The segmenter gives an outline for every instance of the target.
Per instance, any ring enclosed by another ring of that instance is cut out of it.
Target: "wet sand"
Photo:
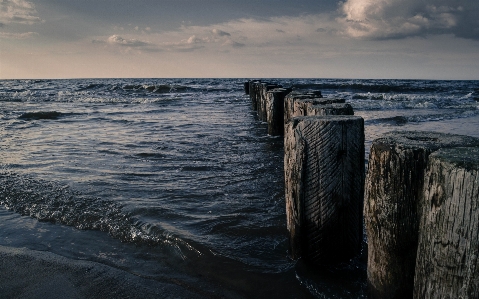
[[[178,279],[173,279],[162,281],[137,276],[128,272],[95,262],[69,259],[49,252],[29,250],[30,249],[0,246],[0,298],[7,298],[40,299],[38,298],[61,299],[68,298],[72,299],[89,298],[194,298],[242,298],[227,291],[211,289],[209,285],[206,292],[200,285],[192,286]]]

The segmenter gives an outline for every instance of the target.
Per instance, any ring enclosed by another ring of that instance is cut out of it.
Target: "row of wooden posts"
[[[364,120],[354,115],[352,107],[342,99],[324,99],[319,91],[301,93],[280,86],[259,81],[247,81],[244,86],[260,119],[268,122],[268,133],[272,135],[284,135],[284,165],[286,210],[291,254],[293,258],[302,258],[317,265],[346,261],[360,253],[364,222],[368,243],[368,284],[371,298],[479,298],[479,139],[467,136],[417,131],[393,131],[373,141],[370,152],[367,175],[364,164]]]

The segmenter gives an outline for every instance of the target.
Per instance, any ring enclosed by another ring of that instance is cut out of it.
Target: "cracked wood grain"
[[[479,148],[455,148],[440,150],[430,156],[424,183],[424,195],[420,202],[420,207],[422,215],[420,228],[414,290],[414,298],[479,298],[479,154]]]
[[[420,211],[418,211],[419,199],[422,195],[425,170],[429,155],[441,148],[449,148],[463,146],[479,146],[479,139],[466,136],[429,132],[409,131],[411,132],[390,132],[383,137],[373,141],[370,153],[368,171],[366,178],[364,213],[365,224],[368,241],[368,282],[371,298],[412,298],[414,281],[416,255],[417,251]]]
[[[362,215],[364,180],[364,122],[361,117],[351,116],[311,116],[294,118],[287,125],[285,131],[285,190],[287,217],[287,227],[289,232],[291,253],[293,258],[301,257],[316,264],[323,264],[347,260],[357,254],[360,250],[362,238]]]

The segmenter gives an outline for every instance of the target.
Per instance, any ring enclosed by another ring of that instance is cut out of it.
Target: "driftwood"
[[[287,94],[291,92],[291,89],[280,88],[276,88],[267,92],[266,101],[266,109],[268,128],[268,134],[273,136],[280,135],[284,135],[284,99]]]
[[[291,255],[294,259],[301,257],[313,263],[320,264],[347,260],[359,252],[362,240],[362,214],[364,183],[364,122],[361,117],[353,116],[309,116],[293,118],[285,127],[285,157],[284,161],[287,226],[289,233]]]
[[[423,191],[424,175],[429,155],[440,148],[447,148],[463,146],[479,146],[479,139],[466,136],[454,135],[431,132],[390,132],[383,137],[375,140],[371,147],[366,184],[364,215],[366,229],[368,240],[368,281],[371,298],[412,298],[418,238],[418,234],[420,214],[418,210],[418,202]]]
[[[422,212],[414,288],[414,298],[479,298],[479,153],[479,148],[455,148],[440,150],[430,156],[424,184],[424,195],[420,203],[421,214]]]

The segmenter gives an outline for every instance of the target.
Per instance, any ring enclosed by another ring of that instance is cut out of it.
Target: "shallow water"
[[[0,201],[6,209],[0,209],[0,245],[46,250],[71,258],[97,261],[146,277],[180,276],[195,285],[201,279],[235,291],[247,297],[258,297],[274,294],[276,298],[314,297],[319,298],[356,298],[365,296],[364,255],[344,265],[317,272],[288,258],[284,204],[282,138],[267,136],[265,123],[259,122],[243,89],[243,79],[84,79],[80,80],[0,80],[0,182]],[[365,120],[366,161],[371,140],[390,130],[428,130],[479,136],[476,126],[479,122],[479,81],[350,80],[315,79],[268,80],[298,89],[320,89],[325,97],[344,97]]]

